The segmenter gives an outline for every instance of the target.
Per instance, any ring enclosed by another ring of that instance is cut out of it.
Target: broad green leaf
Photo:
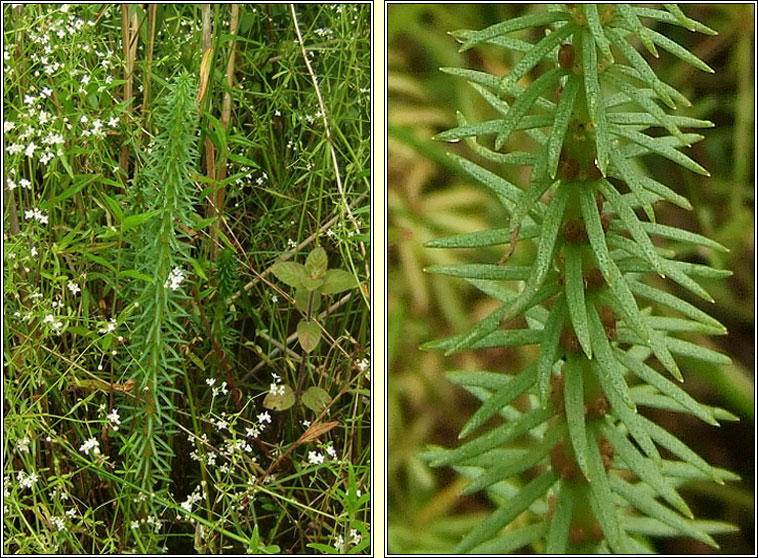
[[[503,128],[495,140],[495,149],[498,150],[502,147],[508,137],[515,128],[517,124],[528,111],[539,97],[552,86],[556,85],[564,71],[559,68],[555,68],[543,74],[530,84],[526,91],[516,98],[507,115],[504,117]]]
[[[550,383],[553,366],[557,358],[560,336],[566,320],[567,311],[564,298],[560,295],[554,302],[544,328],[543,333],[543,340],[540,346],[536,369],[538,386],[538,392],[539,398],[543,405],[546,405],[549,397]]]
[[[587,431],[585,421],[584,382],[584,369],[578,357],[569,354],[564,367],[564,399],[566,419],[570,436],[570,440],[573,448],[577,463],[589,482],[593,481],[593,475],[588,466],[588,457]]]
[[[283,411],[288,409],[294,405],[295,401],[295,396],[293,390],[287,385],[283,385],[284,393],[282,395],[271,392],[264,398],[263,404],[264,408],[276,411]]]
[[[510,478],[540,463],[551,451],[563,434],[559,428],[549,428],[542,441],[533,445],[523,456],[513,459],[502,461],[471,480],[462,491],[462,495],[472,494],[496,483]]]
[[[503,79],[499,88],[508,90],[541,61],[545,58],[546,54],[552,51],[567,37],[575,32],[579,28],[573,23],[568,23],[559,29],[550,33],[545,36],[527,52]]]
[[[123,210],[118,202],[114,199],[103,192],[101,194],[107,203],[114,215],[117,221],[119,222],[123,220],[124,214]]]
[[[325,250],[321,247],[316,247],[307,256],[305,264],[305,268],[308,274],[313,278],[322,278],[327,269],[328,259]]]
[[[330,394],[322,388],[315,386],[311,386],[301,396],[302,403],[307,407],[316,413],[321,413],[331,400]]]
[[[75,194],[79,192],[85,187],[99,178],[99,176],[95,174],[91,174],[87,175],[76,175],[76,182],[75,182],[65,190],[53,198],[45,201],[40,204],[40,209],[45,211],[52,207],[58,206],[63,201],[71,197]]]
[[[153,217],[163,212],[163,209],[158,209],[135,215],[131,215],[125,218],[121,223],[121,231],[125,232],[134,228],[141,225]]]
[[[153,283],[155,282],[153,278],[145,274],[139,272],[135,270],[120,270],[119,275],[127,277],[138,280],[144,281],[149,283]]]
[[[656,501],[652,497],[635,486],[617,476],[612,476],[609,481],[614,491],[643,513],[668,525],[685,535],[690,536],[718,549],[718,544],[707,534],[703,532],[685,519]]]
[[[321,338],[321,329],[317,323],[303,319],[297,324],[297,334],[298,340],[301,346],[306,353],[311,353],[318,345]]]
[[[463,52],[481,43],[498,36],[507,34],[518,30],[541,26],[560,21],[567,21],[571,18],[569,14],[562,12],[539,12],[541,13],[532,14],[507,20],[490,26],[486,28],[471,34],[466,42],[460,47],[459,52]]]
[[[525,413],[517,419],[502,425],[448,452],[431,462],[432,466],[448,465],[462,462],[484,453],[494,448],[500,447],[507,442],[523,435],[544,422],[555,413],[555,409],[550,406],[546,408],[538,408]]]
[[[718,423],[707,408],[699,403],[681,388],[664,377],[656,371],[648,366],[643,362],[632,357],[619,349],[615,349],[614,353],[619,361],[642,380],[679,403],[685,409],[690,412],[695,416],[712,425],[718,426]]]
[[[277,262],[271,266],[271,272],[280,280],[286,284],[297,289],[304,288],[303,279],[307,278],[307,273],[305,268],[302,264],[294,262]]]
[[[600,425],[602,433],[614,448],[617,456],[621,458],[640,479],[648,484],[670,504],[677,509],[684,515],[690,518],[694,517],[692,512],[686,503],[671,485],[669,481],[663,477],[658,466],[647,458],[643,457],[630,441],[615,427],[608,424]]]
[[[593,479],[589,484],[590,492],[590,505],[610,547],[616,552],[621,552],[622,538],[623,533],[618,518],[617,507],[613,500],[609,483],[609,478],[614,476],[607,473],[604,467],[598,444],[593,433],[587,438],[588,456],[588,467]]]
[[[584,285],[584,281],[582,273],[582,249],[573,243],[565,243],[563,252],[566,298],[569,314],[574,331],[585,354],[591,359],[592,355],[591,337],[589,331]]]
[[[526,368],[516,376],[511,379],[501,388],[496,391],[472,416],[466,423],[459,434],[459,439],[465,437],[478,428],[495,415],[504,407],[512,402],[519,396],[529,389],[535,382],[537,377],[535,364]]]
[[[557,171],[561,151],[568,128],[576,97],[582,82],[580,76],[569,75],[565,85],[555,113],[554,123],[553,123],[547,145],[548,169],[551,177],[555,179]]]
[[[574,494],[573,489],[570,483],[561,482],[557,495],[557,499],[548,530],[545,553],[548,554],[566,554],[569,530],[571,522],[574,502]]]
[[[339,269],[331,269],[326,271],[323,279],[323,283],[320,288],[320,292],[324,294],[334,294],[355,288],[358,286],[355,276],[345,270]]]
[[[610,44],[603,30],[596,4],[584,4],[584,12],[586,17],[589,30],[595,43],[609,62],[614,63],[614,58],[610,48]]]
[[[554,472],[550,471],[534,479],[521,489],[518,494],[502,505],[469,533],[453,551],[455,553],[466,553],[478,545],[494,537],[500,530],[504,526],[529,507],[534,501],[540,497],[554,484],[558,477]]]

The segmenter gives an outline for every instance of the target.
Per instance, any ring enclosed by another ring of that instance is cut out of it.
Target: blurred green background
[[[507,225],[507,216],[497,201],[472,183],[444,155],[451,150],[477,160],[464,145],[433,142],[431,136],[455,125],[455,110],[460,110],[471,123],[493,118],[491,110],[464,81],[437,71],[442,66],[470,67],[503,76],[521,56],[495,47],[479,47],[461,54],[449,32],[460,29],[478,29],[517,15],[546,9],[537,4],[428,4],[424,5],[388,5],[388,261],[388,481],[389,553],[448,553],[464,533],[486,516],[492,505],[482,496],[458,497],[464,482],[450,468],[431,469],[418,455],[430,443],[456,447],[458,430],[478,405],[469,394],[445,381],[446,370],[484,369],[515,373],[536,356],[536,347],[464,352],[448,358],[417,349],[422,342],[463,331],[498,305],[458,279],[424,274],[423,268],[433,264],[464,262],[497,262],[505,247],[474,251],[423,249],[424,241],[451,234]],[[686,415],[644,411],[713,464],[741,474],[742,482],[725,485],[689,483],[681,489],[697,517],[733,521],[742,531],[718,538],[722,554],[754,554],[754,132],[754,5],[709,4],[683,6],[685,13],[720,32],[712,38],[672,26],[643,21],[688,48],[717,71],[713,75],[701,72],[663,51],[659,59],[646,56],[658,75],[693,101],[691,109],[680,108],[676,114],[710,119],[717,127],[701,131],[707,139],[694,145],[689,154],[713,173],[707,180],[656,156],[646,157],[644,163],[653,177],[689,198],[695,209],[688,212],[664,203],[655,204],[658,221],[707,235],[730,248],[728,255],[686,246],[679,258],[732,270],[735,274],[726,280],[703,283],[717,302],[707,306],[669,281],[668,288],[716,317],[730,330],[727,337],[694,336],[690,340],[728,353],[734,364],[719,368],[696,361],[681,359],[686,389],[698,400],[727,409],[740,417],[740,422],[725,422],[719,430]],[[657,539],[657,551],[669,554],[714,552],[709,548],[689,539]],[[529,168],[507,169],[506,178],[523,187],[527,182]],[[520,245],[511,260],[516,264],[529,261],[529,247]],[[514,36],[533,42],[538,38],[528,31]],[[509,149],[529,149],[510,142]]]

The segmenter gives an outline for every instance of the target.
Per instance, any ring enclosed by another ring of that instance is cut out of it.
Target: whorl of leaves
[[[437,239],[427,246],[438,248],[466,248],[510,244],[502,263],[476,263],[440,266],[426,270],[461,277],[499,301],[500,307],[464,333],[428,343],[425,348],[455,352],[469,349],[537,345],[538,359],[514,377],[494,372],[452,372],[449,378],[481,400],[482,405],[460,432],[470,439],[456,449],[432,448],[426,455],[433,465],[451,465],[471,480],[466,492],[485,489],[498,508],[461,540],[455,552],[505,553],[543,539],[546,552],[650,552],[645,536],[688,536],[717,547],[712,536],[733,529],[723,522],[697,520],[676,490],[684,479],[733,480],[735,475],[711,466],[670,433],[638,413],[638,405],[688,413],[714,426],[731,414],[695,401],[680,385],[679,354],[720,364],[729,362],[727,356],[678,338],[685,331],[713,335],[727,333],[721,324],[686,301],[643,280],[652,273],[667,278],[707,301],[711,297],[696,280],[728,276],[726,272],[676,259],[676,254],[652,242],[655,237],[726,251],[723,246],[694,233],[657,223],[652,205],[660,200],[691,209],[682,195],[645,175],[638,160],[652,153],[707,177],[709,173],[685,151],[703,136],[682,129],[712,127],[712,122],[671,114],[672,108],[691,105],[681,93],[658,78],[644,55],[633,47],[637,40],[654,57],[664,50],[704,71],[714,71],[685,48],[647,25],[651,20],[711,34],[716,32],[684,15],[677,6],[556,5],[476,31],[455,31],[464,51],[485,43],[509,48],[523,54],[505,77],[461,68],[442,68],[444,72],[465,79],[499,115],[497,119],[472,125],[460,114],[458,126],[437,135],[441,141],[465,141],[487,162],[531,166],[529,183],[521,189],[482,164],[454,155],[455,164],[500,201],[512,218],[508,227]],[[526,266],[506,262],[515,248],[529,238],[535,244],[534,260]],[[532,154],[508,153],[511,135],[525,132],[536,146]],[[530,27],[540,39],[531,44],[508,35]],[[653,315],[647,304],[655,303],[677,312],[679,317]],[[503,425],[481,432],[484,424],[496,415],[504,419]],[[527,318],[520,330],[502,326],[519,315]],[[677,456],[677,462],[661,458],[659,446]]]

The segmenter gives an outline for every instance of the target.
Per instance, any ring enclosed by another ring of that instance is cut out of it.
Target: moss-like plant
[[[146,494],[165,496],[170,487],[173,453],[170,441],[175,430],[174,386],[178,378],[183,378],[182,360],[178,352],[184,330],[180,322],[188,317],[183,303],[189,299],[184,282],[190,263],[190,245],[186,231],[192,224],[190,217],[196,196],[191,176],[195,172],[197,112],[195,79],[185,73],[175,79],[168,92],[159,119],[160,134],[156,137],[141,177],[141,191],[146,211],[127,218],[135,226],[140,226],[136,239],[137,248],[135,277],[142,279],[141,290],[137,296],[137,316],[131,340],[137,349],[136,398],[133,415],[125,424],[131,433],[130,443],[126,446],[132,449],[126,460],[130,480]],[[142,518],[151,510],[156,517],[149,496],[139,508],[144,508]]]
[[[483,402],[459,435],[473,438],[456,449],[433,448],[427,455],[434,466],[451,465],[470,479],[464,493],[486,490],[498,508],[461,540],[455,552],[506,553],[526,545],[547,553],[587,552],[650,553],[648,536],[688,536],[717,547],[712,535],[732,529],[722,522],[696,520],[676,488],[687,479],[704,479],[722,483],[735,475],[711,466],[668,431],[638,412],[637,405],[688,413],[714,426],[731,414],[698,402],[677,384],[684,380],[675,356],[682,354],[722,365],[730,361],[726,356],[678,337],[685,332],[719,335],[727,332],[719,322],[690,303],[647,281],[651,273],[668,278],[703,299],[713,301],[695,279],[725,277],[731,273],[675,259],[675,253],[652,242],[651,237],[692,243],[714,250],[727,250],[708,238],[656,221],[652,204],[664,200],[690,210],[690,203],[671,188],[645,175],[636,158],[655,153],[703,176],[709,173],[680,149],[704,138],[680,129],[711,127],[711,122],[671,114],[665,109],[691,105],[682,94],[659,79],[633,43],[637,39],[653,57],[662,49],[705,71],[713,71],[687,49],[641,23],[643,18],[713,35],[713,30],[685,16],[674,4],[662,9],[624,5],[557,5],[477,31],[456,31],[462,51],[487,42],[524,54],[504,77],[467,69],[445,68],[444,72],[466,79],[500,116],[492,121],[470,124],[459,114],[459,126],[437,136],[446,142],[464,140],[481,158],[497,165],[531,166],[528,185],[522,189],[483,166],[457,156],[452,157],[468,175],[495,194],[511,215],[508,227],[448,237],[428,244],[435,248],[465,248],[510,244],[500,262],[437,266],[428,270],[463,278],[499,301],[499,307],[467,332],[424,346],[452,353],[465,349],[539,345],[538,358],[514,377],[495,372],[452,372],[449,377]],[[515,131],[525,131],[535,148],[532,153],[508,151],[506,142]],[[514,265],[506,261],[528,239],[536,248],[530,265]],[[535,45],[508,35],[527,28],[547,28]],[[647,302],[670,308],[681,317],[655,316]],[[481,433],[484,424],[498,415],[504,424]],[[538,76],[525,87],[520,81],[535,68]],[[678,459],[662,458],[660,446]],[[507,287],[508,282],[522,286],[516,292]]]

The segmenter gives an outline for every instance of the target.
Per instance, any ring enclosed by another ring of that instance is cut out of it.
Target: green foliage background
[[[389,218],[388,321],[389,379],[388,536],[390,552],[448,552],[492,507],[482,496],[457,497],[464,483],[449,469],[431,469],[418,455],[429,442],[455,448],[459,429],[477,407],[472,398],[446,381],[444,372],[451,369],[484,369],[516,372],[536,357],[536,347],[466,352],[446,358],[435,352],[420,352],[417,347],[423,342],[463,331],[495,309],[495,302],[480,296],[462,280],[424,274],[425,266],[473,261],[496,261],[503,254],[498,246],[475,260],[462,251],[424,249],[422,243],[449,234],[506,226],[506,216],[497,202],[471,183],[444,153],[469,154],[465,146],[431,142],[432,135],[456,125],[455,110],[460,110],[470,123],[486,120],[490,110],[465,82],[437,71],[441,66],[470,67],[503,76],[517,58],[496,47],[458,53],[458,43],[446,33],[459,29],[476,29],[541,8],[528,5],[389,5],[388,10],[388,210]],[[690,199],[695,210],[687,212],[662,202],[655,207],[659,221],[706,235],[730,248],[728,255],[694,249],[685,259],[735,271],[731,278],[704,284],[717,302],[705,309],[730,329],[728,337],[691,339],[699,344],[709,343],[732,358],[732,366],[717,368],[692,360],[682,360],[687,390],[703,403],[722,406],[740,416],[740,423],[724,423],[717,431],[684,416],[659,411],[649,415],[682,439],[711,463],[739,473],[743,481],[716,488],[690,482],[682,491],[695,513],[739,524],[740,533],[720,538],[721,552],[748,553],[753,551],[754,359],[754,183],[754,13],[752,5],[685,5],[686,14],[719,31],[719,36],[708,37],[668,27],[668,36],[691,50],[717,71],[713,76],[700,72],[664,52],[658,60],[647,57],[657,74],[692,100],[695,106],[676,114],[710,119],[717,125],[688,153],[713,174],[706,180],[657,157],[645,161],[652,176]],[[674,539],[659,543],[659,551],[667,553],[713,552],[692,540]],[[529,178],[521,168],[505,178],[522,187]],[[670,283],[677,295],[704,307]],[[510,261],[519,264],[519,249]]]

